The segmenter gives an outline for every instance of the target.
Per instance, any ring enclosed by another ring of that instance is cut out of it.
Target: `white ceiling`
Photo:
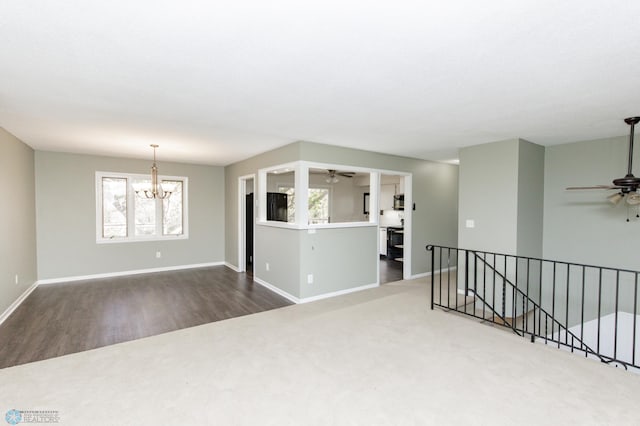
[[[225,165],[294,141],[305,140],[441,161],[456,156],[456,148],[518,136],[543,145],[628,134],[622,118],[640,113],[640,1],[496,1],[307,1],[115,0],[109,1],[79,0],[1,0],[0,5],[0,125],[36,149],[150,158],[149,143],[159,143],[159,160]]]

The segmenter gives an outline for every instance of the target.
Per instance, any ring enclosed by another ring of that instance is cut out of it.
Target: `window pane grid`
[[[135,188],[140,187],[148,187],[150,183],[148,176],[127,174],[118,176],[112,176],[96,171],[97,207],[97,242],[106,242],[116,240],[122,242],[130,241],[162,239],[174,237],[186,237],[186,178],[161,179],[162,187],[172,193],[166,198],[148,198],[142,193],[136,195]]]
[[[148,198],[143,195],[141,196],[136,194],[134,197],[134,236],[152,236],[156,235],[156,200]],[[152,182],[148,179],[137,179],[132,183],[135,185],[139,185],[142,187],[149,187]]]
[[[103,196],[102,209],[102,235],[104,239],[125,238],[128,236],[127,227],[127,178],[114,178],[106,177],[102,179],[102,192]]]
[[[162,200],[163,206],[163,221],[163,235],[183,235],[183,185],[182,181],[172,180],[163,180],[162,182],[167,184],[173,191],[170,196]]]

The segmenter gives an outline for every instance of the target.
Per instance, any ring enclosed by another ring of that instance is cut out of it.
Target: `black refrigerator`
[[[286,222],[288,221],[287,202],[287,193],[281,193],[267,192],[267,220],[274,221],[281,221]]]

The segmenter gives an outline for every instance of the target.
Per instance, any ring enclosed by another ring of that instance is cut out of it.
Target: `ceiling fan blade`
[[[354,178],[352,177],[356,174],[355,173],[349,172],[339,172],[338,175],[349,178]]]
[[[604,185],[595,185],[597,186],[579,187],[568,187],[564,189],[569,190],[584,190],[603,189],[609,190],[612,189],[619,189],[623,188],[618,186]]]

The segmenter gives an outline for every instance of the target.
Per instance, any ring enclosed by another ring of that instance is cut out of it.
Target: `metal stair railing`
[[[425,247],[431,254],[431,310],[436,306],[506,327],[522,337],[530,336],[532,343],[537,338],[583,354],[598,359],[602,362],[639,369],[637,353],[638,315],[638,271],[590,265],[435,245],[429,245]],[[623,316],[633,313],[631,333],[619,324]],[[595,336],[585,335],[585,323],[590,330],[597,323]],[[613,329],[605,327],[606,317],[614,318]],[[464,304],[459,304],[459,292],[464,294]],[[454,268],[458,269],[454,277],[450,271]],[[466,297],[474,296],[472,302],[467,302]],[[625,348],[625,353],[621,353],[619,347]],[[613,338],[613,349],[609,344]],[[435,289],[439,290],[436,298]]]

